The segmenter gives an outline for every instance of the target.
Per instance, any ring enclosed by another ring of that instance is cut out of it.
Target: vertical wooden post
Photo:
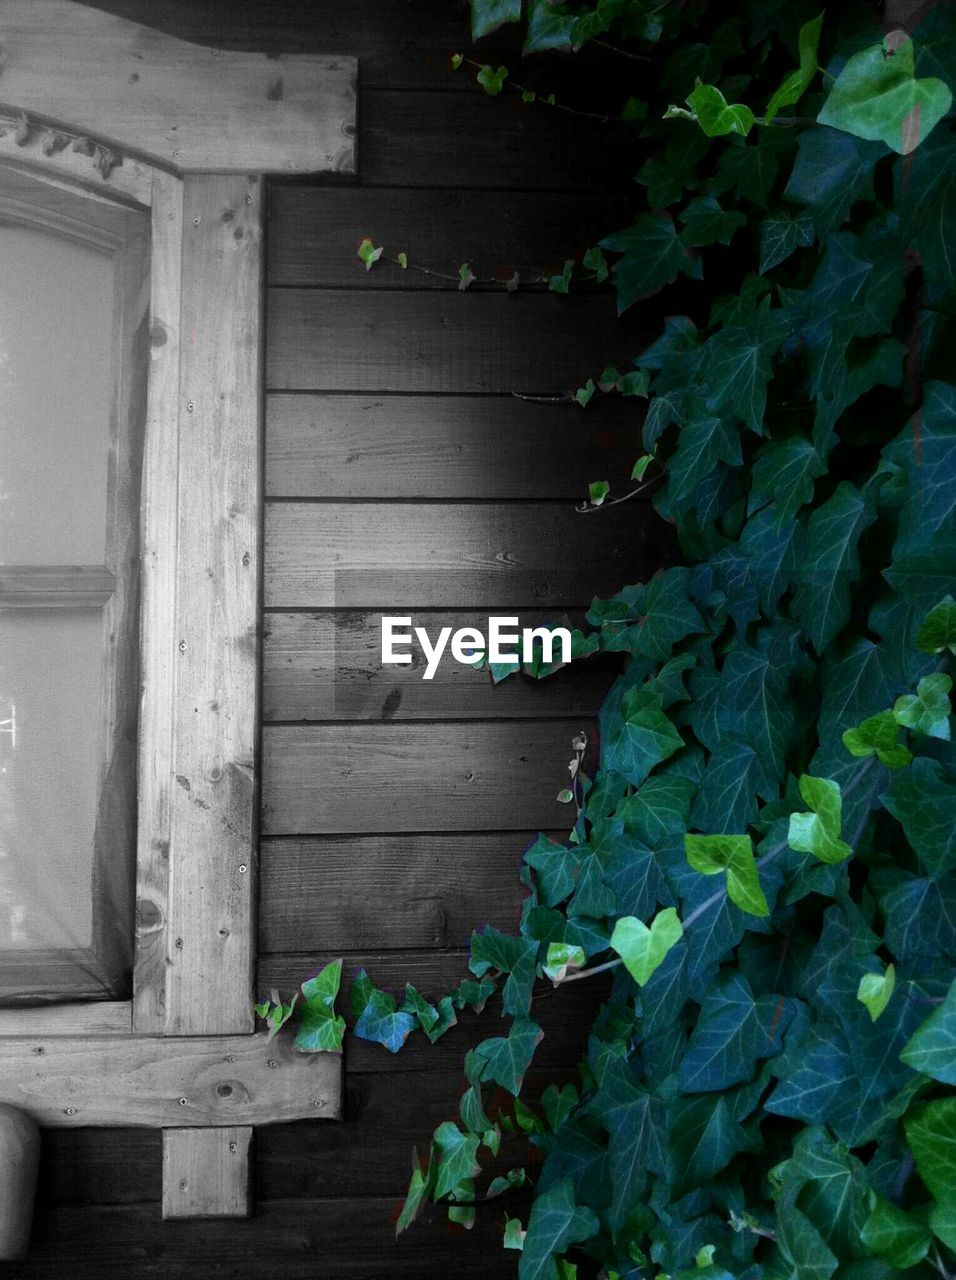
[[[251,1211],[249,1154],[253,1131],[250,1126],[208,1129],[167,1129],[163,1136],[163,1217],[168,1220],[207,1217],[248,1217]]]

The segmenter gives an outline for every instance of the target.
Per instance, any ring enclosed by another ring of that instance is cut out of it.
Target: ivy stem
[[[649,56],[637,54],[614,45],[609,42],[594,38],[590,43],[597,47],[607,50],[630,60],[647,63],[653,61]]]
[[[944,1263],[940,1253],[938,1245],[934,1247],[934,1256],[931,1261],[933,1265],[939,1273],[943,1280],[954,1280]]]
[[[594,120],[604,124],[609,123],[610,115],[592,112],[569,106],[541,95],[519,84],[509,74],[504,81],[516,91],[524,95],[532,95],[533,101],[557,109],[574,116]],[[481,72],[483,65],[472,58],[464,58],[463,63]]]
[[[657,477],[639,486],[627,494],[617,498],[606,500],[598,506],[590,504],[583,504],[575,507],[577,512],[583,514],[594,512],[621,503],[625,502],[648,489],[654,484]]]

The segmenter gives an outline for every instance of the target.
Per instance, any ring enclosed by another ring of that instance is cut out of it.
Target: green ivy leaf
[[[467,262],[460,265],[458,271],[459,281],[457,287],[459,291],[466,291],[475,280],[476,278]]]
[[[639,215],[629,228],[605,237],[601,242],[601,248],[624,254],[614,266],[619,315],[638,301],[655,293],[677,277],[680,272],[699,278],[700,265],[681,242],[671,216],[663,213],[645,213]]]
[[[901,1060],[914,1069],[945,1084],[956,1085],[956,979],[951,984],[945,999],[917,1029],[901,1053]]]
[[[812,246],[815,236],[813,223],[809,215],[803,213],[793,216],[785,209],[768,216],[761,224],[760,241],[760,273],[765,273],[789,258],[798,248]]]
[[[814,19],[803,25],[800,29],[798,41],[799,68],[788,75],[770,99],[764,117],[766,123],[770,124],[782,108],[797,104],[810,85],[817,71],[817,55],[824,14],[822,13]]]
[[[380,259],[383,253],[383,247],[375,247],[370,239],[366,238],[362,241],[357,251],[357,255],[364,264],[367,271],[371,270],[372,266]]]
[[[852,848],[840,839],[842,816],[842,799],[839,785],[830,779],[804,775],[799,780],[799,794],[812,812],[791,813],[789,820],[788,841],[791,848],[798,852],[811,853],[822,862],[832,864],[843,862],[854,854]]]
[[[590,402],[595,392],[595,385],[593,379],[588,379],[587,383],[582,387],[578,388],[574,393],[574,399],[581,408],[585,408]]]
[[[300,1007],[298,1028],[293,1047],[306,1052],[325,1051],[340,1052],[345,1030],[345,1019],[335,1013],[335,1003],[340,987],[342,960],[336,960],[326,965],[318,974],[303,982],[301,990],[305,1001]]]
[[[782,440],[768,442],[756,454],[753,470],[753,483],[748,508],[751,513],[765,503],[773,501],[776,519],[779,526],[789,522],[800,508],[811,500],[814,492],[814,480],[825,473],[826,467],[813,444],[804,437],[797,436]]]
[[[631,477],[632,480],[642,480],[649,466],[654,460],[653,455],[649,454],[643,454],[635,462],[632,468]]]
[[[353,1030],[357,1037],[381,1044],[394,1054],[398,1052],[417,1023],[415,1017],[408,1012],[398,1012],[396,1000],[390,994],[375,987],[364,969],[360,969],[352,983],[350,994],[351,1011],[357,1020]]]
[[[599,1220],[592,1210],[576,1203],[573,1180],[567,1176],[537,1196],[534,1202],[525,1235],[519,1267],[519,1280],[562,1280],[556,1258],[574,1244],[581,1243],[597,1233],[600,1228]]]
[[[519,1219],[506,1216],[503,1243],[503,1248],[511,1250],[523,1251],[525,1236],[526,1234]]]
[[[899,726],[892,712],[888,710],[863,720],[859,726],[846,730],[842,736],[842,741],[851,755],[860,759],[875,755],[879,763],[891,768],[906,767],[912,760],[912,754],[899,740]]]
[[[624,916],[617,920],[610,941],[611,948],[620,956],[629,973],[640,986],[645,985],[683,935],[683,929],[675,908],[666,908],[658,913],[649,927],[634,916]]]
[[[887,35],[881,43],[853,55],[848,61],[833,86],[818,121],[870,141],[881,141],[901,154],[911,153],[947,113],[952,103],[952,94],[944,82],[936,78],[916,79],[913,41],[900,30]]]
[[[858,549],[860,538],[875,517],[875,510],[849,482],[841,481],[832,497],[812,512],[808,524],[809,540],[807,552],[799,569],[799,584],[794,601],[796,616],[804,619],[807,630],[818,652],[822,652],[849,620],[851,604],[851,586],[858,579],[860,571]]]
[[[537,1045],[543,1037],[540,1027],[528,1017],[516,1017],[507,1036],[488,1039],[480,1043],[474,1051],[481,1068],[481,1079],[493,1081],[516,1097],[520,1092],[524,1076],[533,1057]]]
[[[567,259],[564,264],[561,274],[551,275],[548,280],[548,285],[549,291],[564,295],[568,294],[570,287],[574,265],[573,259]]]
[[[413,1170],[411,1179],[402,1209],[396,1224],[396,1235],[400,1234],[409,1227],[416,1218],[424,1205],[431,1198],[434,1189],[437,1161],[433,1158],[434,1148],[432,1148],[432,1156],[427,1163],[427,1168],[423,1170],[416,1156],[413,1161]]]
[[[582,968],[586,962],[586,956],[582,947],[562,942],[548,944],[546,960],[543,966],[543,972],[555,985],[559,985],[567,976],[569,972]]]
[[[477,73],[477,82],[488,95],[497,96],[501,93],[508,76],[508,68],[502,65],[495,69],[488,64],[484,64]]]
[[[861,976],[856,997],[867,1009],[873,1022],[877,1021],[888,1005],[895,988],[895,965],[889,964],[884,973],[866,973]]]
[[[691,248],[708,246],[717,243],[729,245],[735,234],[746,222],[746,216],[738,210],[723,210],[715,196],[706,195],[693,198],[678,216],[685,229],[680,235],[681,242]]]
[[[752,1078],[759,1060],[779,1054],[783,1038],[794,1012],[794,1006],[776,996],[770,995],[755,999],[749,984],[742,975],[731,973],[721,980],[714,990],[704,997],[700,1016],[679,1067],[682,1090],[691,1093],[725,1090]]]
[[[952,710],[949,695],[952,688],[952,678],[939,672],[920,678],[916,694],[901,695],[896,701],[893,708],[893,716],[899,724],[911,730],[946,741],[950,739],[949,718]]]
[[[639,689],[631,689],[623,696],[622,715],[602,743],[602,753],[606,767],[618,773],[635,786],[640,785],[654,767],[683,746],[683,740],[668,717],[662,711],[660,697]]]
[[[917,1265],[927,1254],[932,1242],[932,1234],[923,1222],[913,1214],[900,1208],[881,1196],[877,1196],[861,1233],[862,1242],[874,1253],[880,1256],[892,1267],[899,1270],[906,1270]]]
[[[407,255],[404,251],[400,251],[397,256],[398,263],[403,270],[407,270],[408,266],[408,259]]]
[[[919,630],[916,642],[917,648],[924,652],[933,653],[941,653],[948,648],[950,653],[956,654],[956,601],[951,595],[947,595],[936,605],[927,614]]]
[[[699,82],[686,100],[689,111],[671,105],[665,114],[665,118],[681,117],[695,120],[708,138],[735,134],[746,137],[755,122],[754,113],[745,104],[728,104],[722,92],[715,86]]]
[[[434,1143],[440,1156],[433,1196],[438,1199],[453,1191],[464,1180],[477,1175],[481,1171],[476,1157],[480,1138],[476,1135],[463,1133],[453,1121],[445,1121],[435,1130]]]
[[[730,834],[710,835],[687,834],[684,838],[685,853],[691,867],[702,874],[711,875],[726,871],[726,888],[729,899],[744,912],[759,917],[766,917],[771,913],[759,879],[751,838],[747,835],[734,835]]]
[[[594,506],[601,506],[610,492],[610,484],[605,480],[589,482],[589,497],[590,503]]]
[[[883,806],[901,823],[906,837],[924,868],[934,877],[939,877],[956,868],[956,785],[941,763],[926,757],[919,757],[910,768],[895,777],[889,789],[882,797]]]
[[[918,1107],[903,1118],[906,1136],[920,1175],[937,1202],[930,1215],[930,1227],[950,1249],[956,1245],[956,1126],[956,1094]]]
[[[283,1003],[277,990],[273,989],[270,999],[257,1003],[254,1007],[257,1016],[266,1021],[268,1028],[267,1039],[272,1040],[293,1015],[300,993],[296,993],[289,1004]]]
[[[505,24],[519,21],[521,17],[521,0],[471,0],[471,31],[473,40],[479,40]]]
[[[873,171],[882,151],[877,144],[864,142],[835,129],[818,128],[801,131],[797,140],[797,157],[784,192],[786,198],[806,205],[818,235],[821,239],[841,225],[855,203],[873,198]]]
[[[583,256],[582,263],[585,270],[594,272],[596,283],[602,283],[608,279],[610,271],[603,249],[598,245],[588,249]]]
[[[464,60],[462,53],[455,53],[451,56],[450,63],[452,71],[457,71],[462,65]]]

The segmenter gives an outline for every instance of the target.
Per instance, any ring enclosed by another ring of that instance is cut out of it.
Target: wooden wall
[[[99,6],[191,39],[237,47],[357,54],[361,60],[359,182],[270,183],[268,237],[263,759],[259,986],[289,992],[324,959],[344,955],[346,974],[364,964],[380,984],[400,992],[406,980],[435,996],[465,975],[468,932],[480,922],[513,927],[521,894],[517,871],[521,851],[539,829],[562,830],[569,815],[557,802],[574,731],[590,725],[612,671],[599,663],[541,684],[511,680],[494,689],[484,675],[446,664],[430,684],[417,668],[380,668],[377,629],[381,612],[410,613],[430,628],[517,611],[528,623],[581,612],[592,596],[649,574],[672,554],[666,527],[638,503],[581,516],[573,508],[593,478],[625,483],[639,432],[633,404],[551,407],[511,394],[548,395],[580,384],[615,356],[624,364],[640,345],[636,319],[618,322],[606,290],[571,301],[537,288],[520,294],[468,291],[384,264],[366,275],[354,252],[363,235],[443,272],[467,258],[477,274],[551,271],[626,218],[627,201],[608,161],[621,142],[618,130],[479,92],[465,73],[449,74],[448,54],[468,45],[466,9],[447,0],[352,0],[348,5],[158,0],[102,0]],[[18,1276],[211,1276],[431,1277],[452,1265],[462,1278],[512,1275],[514,1256],[499,1254],[502,1210],[485,1211],[469,1238],[452,1240],[440,1217],[393,1243],[391,1220],[408,1178],[411,1148],[456,1111],[464,1048],[494,1026],[494,1009],[480,1025],[470,1016],[435,1047],[415,1043],[394,1058],[382,1048],[352,1041],[347,1054],[348,1120],[258,1130],[256,1137],[257,1216],[249,1223],[160,1223],[160,1136],[146,1131],[64,1130],[47,1136],[37,1243]],[[546,1038],[540,1052],[541,1080],[575,1062],[596,991],[579,987],[539,1001]],[[536,87],[561,89],[568,67],[547,58],[522,73]],[[497,40],[486,57],[515,57],[509,40]]]

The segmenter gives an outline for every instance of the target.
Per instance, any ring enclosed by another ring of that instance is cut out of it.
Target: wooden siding
[[[569,816],[553,799],[565,780],[570,734],[592,722],[616,663],[594,662],[547,681],[509,680],[495,688],[484,675],[446,664],[428,685],[420,668],[379,667],[376,634],[381,611],[412,612],[420,626],[467,625],[492,613],[518,613],[530,626],[568,613],[578,622],[593,595],[650,572],[673,555],[669,530],[641,503],[583,517],[573,510],[593,478],[625,485],[639,430],[640,403],[599,396],[588,409],[526,402],[511,393],[552,395],[582,384],[614,356],[624,368],[641,345],[640,318],[616,321],[611,294],[588,285],[578,301],[551,296],[541,284],[520,295],[468,292],[386,264],[366,274],[354,254],[363,235],[452,275],[466,258],[479,274],[544,274],[626,220],[626,198],[606,177],[621,132],[480,93],[467,73],[448,74],[448,54],[470,48],[463,0],[363,0],[319,13],[297,1],[98,0],[99,7],[191,39],[235,49],[358,55],[360,92],[358,181],[271,183],[268,190],[263,725],[264,758],[258,988],[289,993],[324,961],[343,955],[346,980],[364,966],[384,988],[400,993],[407,980],[434,997],[467,974],[467,935],[480,923],[512,927],[521,897],[519,857],[539,826],[559,835]],[[254,1216],[247,1222],[161,1223],[162,1145],[157,1131],[72,1129],[46,1134],[36,1245],[18,1277],[129,1277],[309,1277],[425,1280],[452,1268],[460,1278],[515,1275],[516,1255],[500,1252],[501,1210],[481,1214],[473,1233],[452,1233],[439,1213],[395,1242],[393,1217],[409,1176],[412,1146],[422,1149],[435,1125],[456,1115],[465,1049],[500,1024],[494,1001],[480,1020],[469,1012],[437,1046],[413,1041],[398,1055],[354,1039],[347,1047],[346,1123],[284,1124],[255,1131]],[[534,1084],[572,1077],[594,1009],[607,990],[597,981],[535,998],[544,1033]],[[606,72],[586,90],[569,88],[587,59],[541,56],[520,67],[530,88],[569,92],[586,108],[633,91]],[[507,31],[483,43],[479,58],[518,66],[514,35]]]

